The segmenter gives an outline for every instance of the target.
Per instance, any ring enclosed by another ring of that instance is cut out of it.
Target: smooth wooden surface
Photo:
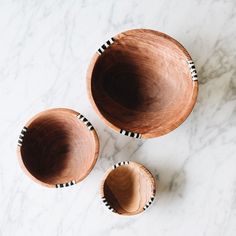
[[[52,109],[40,113],[31,119],[26,125],[27,131],[24,137],[22,147],[19,147],[20,163],[23,169],[33,180],[49,187],[55,187],[56,184],[66,183],[70,181],[78,182],[87,176],[95,164],[98,156],[99,146],[98,138],[94,129],[90,131],[86,125],[77,118],[78,113],[69,109],[60,109]]]
[[[134,162],[130,162],[126,165],[122,165],[114,169],[109,169],[105,175],[101,185],[101,195],[106,201],[115,211],[117,213],[123,215],[134,215],[142,212],[144,207],[148,203],[155,193],[156,189],[156,185],[155,180],[151,173],[143,166]]]
[[[89,67],[87,75],[88,91],[90,99],[96,111],[107,125],[118,131],[121,129],[142,134],[144,138],[156,137],[167,133],[179,126],[187,117],[192,110],[196,100],[198,85],[198,81],[192,81],[191,74],[187,62],[191,58],[186,50],[175,40],[169,36],[159,32],[151,30],[131,30],[114,36],[115,42],[110,46],[100,55],[96,54],[93,58]]]

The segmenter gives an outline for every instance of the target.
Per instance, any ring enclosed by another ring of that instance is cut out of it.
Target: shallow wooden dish
[[[22,168],[27,175],[36,182],[49,187],[65,187],[73,185],[85,178],[90,173],[96,162],[99,150],[99,143],[97,134],[90,122],[80,114],[72,110],[68,109],[59,108],[44,111],[36,115],[23,128],[18,141],[18,147],[19,161]]]
[[[180,125],[188,116],[192,110],[195,104],[198,90],[197,73],[193,62],[190,56],[184,47],[174,39],[163,33],[156,31],[144,29],[136,29],[121,33],[107,41],[95,54],[91,61],[87,74],[87,83],[89,97],[95,110],[104,122],[109,126],[120,133],[131,137],[140,138],[147,138],[158,137],[171,131]]]
[[[156,182],[154,178],[150,172],[146,168],[140,164],[133,162],[128,161],[124,161],[116,164],[111,168],[107,171],[101,184],[101,194],[102,200],[107,208],[113,212],[122,215],[135,215],[140,213],[147,209],[150,206],[154,199],[156,191]]]

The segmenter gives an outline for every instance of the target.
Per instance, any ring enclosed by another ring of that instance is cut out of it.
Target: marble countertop
[[[37,235],[44,236],[53,235],[114,236],[118,235],[141,236],[145,235],[178,236],[188,235],[195,236],[236,236],[236,46],[236,1],[194,0],[171,1],[159,0],[129,0],[113,1],[103,0],[54,1],[26,0],[17,1],[1,0],[0,5],[0,105],[1,109],[0,122],[1,143],[0,170],[0,236]],[[193,112],[184,124],[169,134],[156,139],[142,140],[135,140],[128,137],[121,136],[105,126],[94,112],[88,100],[85,79],[87,67],[93,54],[102,43],[110,37],[120,32],[132,28],[149,28],[165,32],[180,41],[188,50],[194,59],[198,72],[200,86],[198,100]],[[62,189],[51,189],[35,184],[22,172],[17,161],[16,150],[18,136],[22,127],[29,118],[40,111],[55,107],[67,107],[79,111],[89,119],[98,131],[101,142],[101,151],[99,159],[93,171],[83,182],[73,187]],[[137,161],[147,166],[159,180],[157,198],[152,206],[145,213],[132,217],[124,217],[113,214],[104,207],[99,197],[99,184],[106,169],[116,162],[125,160]]]

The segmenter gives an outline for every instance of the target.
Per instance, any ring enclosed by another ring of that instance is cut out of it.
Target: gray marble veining
[[[138,236],[149,235],[176,236],[180,235],[203,236],[236,236],[236,58],[236,1],[212,0],[184,0],[180,1],[148,0],[143,1],[133,0],[127,1],[89,0],[77,1],[1,0],[0,5],[0,105],[1,109],[0,122],[1,143],[0,172],[0,235],[9,236],[14,235],[81,235],[85,236],[110,235],[133,235]],[[104,125],[95,114],[87,98],[85,80],[87,67],[93,54],[107,39],[120,32],[132,28],[152,28],[169,34],[178,40],[188,49],[196,64],[200,84],[198,100],[195,109],[185,123],[169,134],[159,138],[147,140],[134,140],[115,133]],[[100,158],[91,174],[81,184],[65,189],[48,189],[35,184],[23,174],[17,162],[16,149],[18,136],[26,121],[37,112],[51,107],[68,107],[79,111],[89,119],[98,131],[101,141],[101,149]],[[159,180],[157,199],[145,213],[134,217],[120,217],[111,213],[103,205],[98,196],[99,184],[105,170],[116,162],[130,160],[139,162],[147,166]]]

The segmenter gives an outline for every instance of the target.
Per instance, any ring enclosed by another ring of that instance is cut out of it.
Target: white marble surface
[[[195,236],[236,236],[236,46],[236,1],[210,0],[201,1],[176,0],[122,0],[118,1],[98,0],[56,1],[30,0],[0,1],[0,102],[1,112],[0,119],[1,149],[0,164],[0,235],[8,236],[23,235],[29,236],[74,235],[92,236],[105,235],[118,235],[141,236],[145,235],[178,236],[188,235]],[[85,82],[86,70],[92,55],[103,42],[115,34],[128,29],[141,27],[159,30],[167,33],[179,40],[190,52],[196,64],[199,74],[200,87],[198,101],[193,113],[183,125],[169,134],[160,138],[143,141],[122,137],[105,127],[94,112],[87,98]],[[100,158],[90,176],[79,185],[63,189],[47,189],[32,182],[20,169],[16,157],[16,146],[19,133],[25,122],[35,113],[51,107],[68,107],[79,111],[89,118],[99,133],[101,144]],[[145,213],[134,217],[123,217],[110,213],[99,200],[98,187],[105,170],[119,160],[132,160],[145,164],[159,179],[159,190],[157,200]]]

